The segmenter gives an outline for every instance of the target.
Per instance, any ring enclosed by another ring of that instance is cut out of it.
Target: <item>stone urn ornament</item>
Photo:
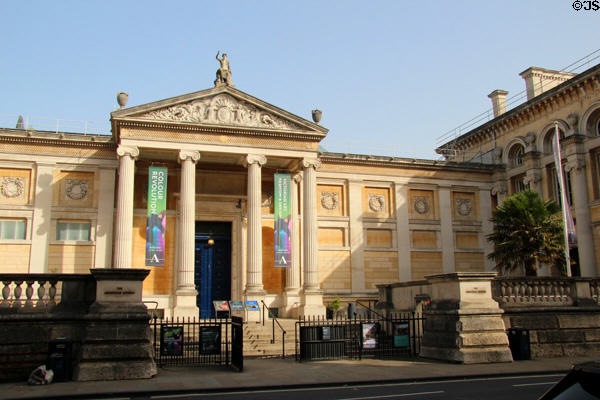
[[[126,105],[128,101],[128,93],[123,92],[119,92],[117,95],[117,101],[121,109],[123,109]]]
[[[312,117],[313,121],[317,124],[319,124],[320,121],[322,116],[322,111],[317,109],[313,110],[312,111]]]

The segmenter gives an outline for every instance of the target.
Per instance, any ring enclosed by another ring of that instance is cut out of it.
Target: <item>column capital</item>
[[[117,154],[119,157],[128,156],[134,159],[136,159],[139,155],[139,150],[137,147],[133,146],[127,146],[119,145],[117,149]]]
[[[259,167],[262,167],[267,161],[266,157],[264,155],[256,154],[247,154],[245,162],[246,166],[254,164],[258,164]]]
[[[178,162],[185,161],[189,159],[194,163],[196,163],[201,157],[200,153],[197,151],[184,150],[180,150],[178,154]]]
[[[294,183],[298,183],[302,182],[303,178],[303,173],[301,172],[296,172],[292,177],[292,181],[293,179]]]
[[[523,183],[526,185],[531,184],[536,184],[542,180],[542,177],[540,172],[538,171],[531,170],[527,171],[526,175],[523,179]]]
[[[575,172],[580,172],[585,168],[586,164],[584,157],[580,157],[576,154],[571,157],[568,157],[568,160],[564,167],[565,171],[568,172],[574,171]]]
[[[506,183],[507,182],[501,181],[494,183],[494,184],[491,190],[491,194],[493,195],[502,194],[506,194],[508,191],[508,187]]]
[[[302,164],[304,168],[314,168],[315,170],[321,167],[321,161],[317,158],[305,158],[302,160]]]

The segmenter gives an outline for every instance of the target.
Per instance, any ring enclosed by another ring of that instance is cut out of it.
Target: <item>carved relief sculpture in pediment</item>
[[[471,215],[472,211],[472,200],[470,199],[458,198],[456,200],[456,209],[457,213],[461,216],[467,216]]]
[[[83,200],[87,199],[88,191],[88,181],[79,179],[66,179],[65,188],[65,193],[68,200]]]
[[[339,201],[337,192],[321,192],[321,203],[322,207],[328,210],[333,210],[337,209]]]
[[[369,207],[371,211],[376,212],[381,212],[385,211],[385,199],[384,195],[378,194],[369,194]]]
[[[24,178],[20,177],[8,176],[4,176],[0,185],[0,192],[3,197],[11,199],[22,198],[24,193]]]
[[[140,118],[156,120],[224,125],[289,130],[304,130],[300,126],[259,108],[243,100],[239,100],[228,94],[221,94],[212,98],[200,99],[185,104],[181,104],[143,114]]]
[[[414,202],[414,208],[417,213],[422,214],[426,214],[429,212],[430,208],[429,200],[427,197],[421,196],[416,196]]]

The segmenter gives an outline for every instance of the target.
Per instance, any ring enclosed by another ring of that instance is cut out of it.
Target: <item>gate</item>
[[[296,346],[296,361],[304,361],[342,359],[360,359],[364,357],[380,359],[391,359],[413,357],[419,355],[422,332],[422,315],[412,312],[393,314],[386,318],[326,319],[321,318],[303,319],[296,322],[295,336]]]
[[[154,341],[155,359],[158,366],[188,365],[224,365],[237,367],[243,363],[243,338],[241,330],[241,323],[236,317],[232,319],[205,319],[185,318],[166,319],[160,320],[155,317],[152,324]],[[236,328],[235,337],[233,332]],[[237,332],[239,324],[239,335]],[[242,355],[238,352],[242,350]]]

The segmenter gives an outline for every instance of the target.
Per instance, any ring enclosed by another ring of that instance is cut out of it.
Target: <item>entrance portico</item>
[[[158,164],[169,167],[167,210],[168,225],[166,234],[167,254],[164,267],[153,267],[154,279],[150,278],[145,298],[156,301],[166,314],[177,316],[197,316],[194,257],[195,235],[195,222],[200,220],[231,221],[231,298],[214,300],[258,300],[279,308],[283,314],[323,315],[325,311],[319,286],[317,258],[316,179],[318,142],[326,136],[326,129],[268,104],[231,87],[222,86],[208,90],[118,111],[112,113],[113,136],[118,145],[119,165],[117,205],[117,227],[114,240],[114,268],[127,268],[135,266],[145,234],[145,224],[141,216],[145,215],[144,176],[146,166]],[[289,173],[294,176],[292,187],[292,231],[293,263],[285,271],[273,269],[272,239],[273,213],[268,202],[272,195],[272,176],[274,172]],[[297,196],[302,192],[302,202]]]

